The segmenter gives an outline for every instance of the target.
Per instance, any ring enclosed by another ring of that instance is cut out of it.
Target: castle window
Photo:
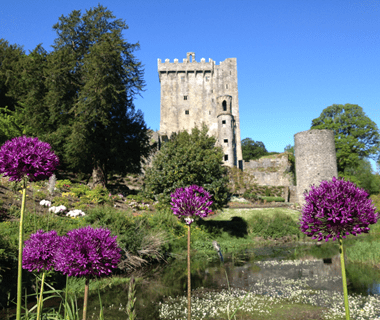
[[[226,84],[226,89],[228,89],[228,84]]]
[[[206,76],[206,82],[208,82],[210,77],[208,76]]]
[[[185,79],[185,77],[183,76],[181,76],[181,81],[184,81]]]
[[[189,110],[185,110],[185,114],[188,115],[189,115]]]
[[[213,90],[211,90],[211,93],[213,93]]]
[[[230,72],[230,76],[232,74],[231,70]]]
[[[212,99],[212,102],[214,102],[214,99]]]
[[[225,100],[224,100],[222,104],[223,110],[223,111],[227,111],[227,104]]]
[[[224,139],[224,143],[227,143],[228,145],[228,139]]]
[[[228,155],[224,155],[224,161],[228,161]]]
[[[211,111],[209,111],[209,115],[211,115]]]
[[[184,96],[184,100],[187,100],[187,96]]]

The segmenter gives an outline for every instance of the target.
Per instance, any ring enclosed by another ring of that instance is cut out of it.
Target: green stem
[[[18,272],[17,293],[17,303],[16,320],[20,320],[21,318],[21,311],[22,289],[22,265],[23,243],[23,223],[25,206],[26,194],[26,180],[24,177],[23,182],[23,190],[22,199],[21,214],[20,218],[19,235],[19,245],[18,266]]]
[[[86,277],[85,288],[84,297],[83,314],[83,320],[86,320],[87,314],[87,306],[88,300],[89,284],[89,279],[90,278]]]
[[[191,278],[190,259],[190,225],[188,225],[188,255],[187,259],[188,277],[188,320],[191,320]]]
[[[68,287],[68,274],[66,277],[66,281],[65,296],[65,303],[66,307],[68,305],[67,301]],[[65,306],[64,311],[64,320],[66,320],[66,309],[67,309]]]
[[[38,302],[37,313],[37,320],[41,319],[40,318],[40,314],[42,309],[43,301],[43,291],[45,278],[46,272],[46,270],[43,274],[41,282],[40,297]]]
[[[347,283],[346,279],[345,264],[344,257],[343,244],[343,240],[341,236],[339,238],[339,245],[341,262],[342,276],[343,287],[344,297],[345,310],[346,316],[346,320],[350,320],[349,306],[348,299]]]

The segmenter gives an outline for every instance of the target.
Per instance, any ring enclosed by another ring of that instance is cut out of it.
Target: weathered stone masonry
[[[242,169],[242,155],[240,133],[240,124],[237,79],[237,65],[236,58],[229,58],[217,65],[211,58],[207,63],[203,57],[200,62],[195,61],[195,53],[189,52],[181,64],[176,58],[172,64],[167,58],[164,63],[158,58],[158,70],[161,87],[161,116],[159,133],[163,140],[170,137],[171,133],[186,130],[190,132],[196,126],[200,128],[203,122],[209,127],[209,135],[217,137],[217,145],[221,146],[224,152],[224,163],[229,166],[238,166]]]

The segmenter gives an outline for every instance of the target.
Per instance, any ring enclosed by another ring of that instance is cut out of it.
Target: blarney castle
[[[160,143],[169,139],[172,133],[185,130],[189,132],[196,126],[200,127],[203,122],[209,127],[209,134],[216,137],[218,145],[222,147],[224,154],[224,164],[231,167],[237,167],[254,176],[258,185],[275,186],[284,186],[282,194],[286,202],[297,202],[301,205],[305,203],[303,192],[310,189],[310,185],[314,184],[318,185],[321,180],[331,180],[333,176],[338,177],[334,134],[332,130],[311,130],[300,132],[294,135],[294,145],[296,164],[297,187],[295,186],[290,172],[290,164],[288,160],[288,155],[284,153],[265,158],[243,162],[241,145],[239,107],[237,77],[237,58],[229,58],[217,64],[211,58],[207,63],[203,57],[199,62],[195,61],[195,52],[188,52],[186,57],[180,63],[177,58],[172,62],[167,58],[164,63],[158,58],[158,73],[161,86],[161,101],[160,105],[161,115],[159,132],[153,132],[153,139]]]

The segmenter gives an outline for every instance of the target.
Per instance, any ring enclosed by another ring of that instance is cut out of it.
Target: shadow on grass
[[[242,238],[248,235],[248,224],[243,218],[234,216],[231,220],[206,220],[200,219],[197,221],[197,225],[202,227],[208,232],[215,235],[219,235],[223,232],[227,232],[231,236],[238,238]]]

